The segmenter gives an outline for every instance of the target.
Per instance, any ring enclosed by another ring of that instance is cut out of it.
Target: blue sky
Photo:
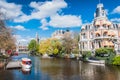
[[[92,21],[94,17],[94,13],[96,9],[96,7],[99,2],[99,0],[0,0],[0,11],[4,13],[7,19],[10,19],[6,23],[7,26],[13,28],[15,33],[15,35],[18,41],[24,41],[28,42],[31,39],[35,37],[36,32],[38,33],[41,39],[50,37],[52,33],[56,30],[60,29],[65,30],[69,28],[70,30],[79,32],[80,30],[81,25],[83,24],[92,22]],[[120,23],[120,0],[101,0],[100,2],[104,4],[104,8],[106,9],[108,15],[108,19],[114,22],[119,23]]]

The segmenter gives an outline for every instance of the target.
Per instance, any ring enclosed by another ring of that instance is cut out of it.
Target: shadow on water
[[[24,71],[21,69],[4,70],[0,70],[0,80],[120,80],[120,67],[110,66],[106,66],[102,65],[104,66],[90,64],[81,62],[81,61],[66,59],[54,59],[56,58],[50,59],[44,59],[34,56],[27,56],[26,54],[22,54],[17,57],[29,57],[32,61],[32,66],[31,71],[27,72],[28,71]]]

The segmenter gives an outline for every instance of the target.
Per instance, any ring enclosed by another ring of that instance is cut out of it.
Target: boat
[[[29,71],[32,66],[31,59],[27,58],[23,58],[22,57],[21,62],[22,69]]]
[[[105,60],[97,60],[87,59],[88,62],[93,63],[101,64],[105,64]]]

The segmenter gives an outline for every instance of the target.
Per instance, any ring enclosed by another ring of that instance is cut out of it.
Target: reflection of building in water
[[[96,48],[97,49],[103,47],[111,47],[115,49],[117,53],[120,49],[120,44],[115,44],[114,42],[118,43],[120,36],[120,24],[114,23],[109,20],[106,15],[106,10],[104,8],[103,4],[99,3],[97,6],[97,7],[96,11],[94,15],[94,19],[91,23],[87,24],[84,24],[81,28],[80,37],[80,41],[79,45],[80,44],[79,46],[82,52],[85,51],[90,51],[94,52]]]
[[[81,78],[81,80],[110,80],[108,79],[107,79],[106,74],[108,74],[110,73],[105,70],[106,69],[104,64],[104,66],[102,65],[98,65],[94,64],[96,65],[92,64],[91,64],[79,62],[79,70]],[[114,80],[114,79],[113,78],[113,80]]]

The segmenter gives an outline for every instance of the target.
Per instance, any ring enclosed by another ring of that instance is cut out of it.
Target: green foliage
[[[109,52],[114,53],[114,49],[113,48],[105,47],[107,48],[102,48],[96,49],[95,54],[97,56],[105,56],[103,55],[108,54],[111,53]]]
[[[50,55],[58,55],[56,54],[60,53],[61,49],[62,49],[61,42],[60,41],[56,39],[51,38],[40,42],[39,51],[41,54],[45,54],[46,53]]]
[[[115,58],[115,53],[113,48],[105,47],[107,48],[102,48],[96,49],[95,54],[96,58],[101,60],[105,60],[106,64],[112,64],[113,60],[114,56]]]
[[[30,51],[34,51],[38,52],[39,46],[39,44],[37,44],[36,40],[33,39],[33,41],[32,39],[28,45],[28,50]]]
[[[120,56],[115,56],[113,60],[113,63],[111,64],[116,65],[120,65]]]
[[[91,57],[91,52],[89,51],[87,51],[83,53],[82,56],[85,61],[86,59],[87,58]]]
[[[79,52],[79,48],[76,48],[71,51],[75,54],[78,54]]]
[[[114,56],[115,58],[115,54],[116,53],[110,52],[108,58],[107,56],[106,63],[108,64],[112,64],[113,62]]]
[[[58,53],[58,49],[56,47],[53,52],[53,54],[57,54]]]

